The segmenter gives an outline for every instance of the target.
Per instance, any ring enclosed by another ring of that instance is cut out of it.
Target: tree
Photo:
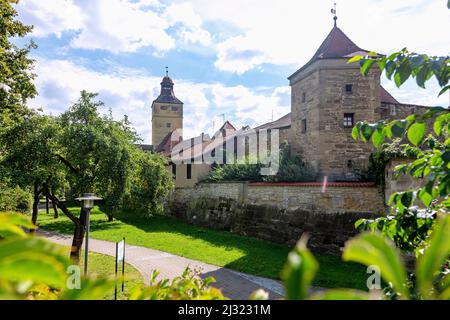
[[[33,81],[35,76],[33,73],[33,60],[28,57],[29,52],[36,47],[33,41],[21,49],[11,42],[11,38],[18,37],[25,37],[33,28],[25,25],[16,19],[17,13],[11,5],[19,1],[4,0],[0,0],[0,163],[5,153],[5,148],[9,147],[12,142],[8,138],[9,133],[11,128],[21,123],[27,125],[28,119],[36,113],[26,107],[26,103],[27,99],[35,97],[36,91]],[[6,184],[6,173],[0,169],[0,183]],[[9,180],[10,184],[8,188],[16,189],[17,184],[13,181]]]
[[[79,100],[56,120],[60,130],[54,140],[55,144],[50,152],[51,158],[63,167],[65,179],[70,187],[72,195],[81,195],[88,192],[97,193],[102,197],[109,208],[108,218],[111,222],[114,215],[124,204],[124,199],[132,199],[131,204],[136,208],[157,209],[162,197],[166,196],[171,187],[171,180],[162,158],[146,154],[135,146],[139,138],[126,118],[121,121],[114,121],[111,115],[101,116],[97,110],[104,104],[100,101],[96,100],[97,94],[82,91]],[[71,256],[75,261],[79,260],[86,224],[86,213],[82,208],[78,216],[71,212],[52,190],[52,179],[43,183],[43,193],[66,214],[75,225]]]
[[[372,124],[365,122],[359,122],[353,129],[352,135],[356,139],[360,138],[365,142],[372,141],[375,147],[380,147],[385,140],[392,140],[399,139],[410,142],[402,145],[399,152],[404,154],[413,155],[416,159],[410,163],[395,167],[396,174],[409,174],[424,181],[424,187],[414,190],[410,190],[393,194],[389,202],[392,207],[392,215],[374,220],[362,220],[357,222],[357,227],[361,229],[378,229],[395,241],[402,250],[419,252],[426,243],[432,229],[433,223],[439,211],[449,214],[450,208],[450,111],[442,107],[435,107],[422,114],[413,114],[405,119],[388,122],[382,121]],[[364,57],[354,57],[349,62],[360,60],[362,74],[366,74],[372,66],[377,65],[381,70],[385,70],[389,80],[393,75],[396,85],[400,86],[411,76],[416,79],[418,85],[424,89],[426,82],[434,76],[442,88],[439,94],[443,94],[449,89],[450,63],[450,57],[439,57],[422,54],[410,53],[406,48],[387,57],[372,53]],[[417,208],[417,199],[421,201],[425,209]]]
[[[12,121],[20,121],[24,115],[30,114],[30,110],[25,106],[27,99],[35,97],[37,92],[33,82],[35,76],[32,71],[34,61],[28,57],[30,51],[37,47],[32,41],[22,49],[13,44],[10,39],[16,37],[25,37],[33,28],[23,24],[14,18],[18,15],[16,11],[11,4],[18,1],[0,0],[0,124],[3,126],[7,125]]]
[[[157,214],[163,211],[161,199],[165,199],[168,195],[169,191],[173,188],[173,180],[171,174],[166,168],[168,165],[168,159],[161,155],[154,153],[145,153],[138,149],[135,149],[131,156],[133,160],[131,165],[133,166],[131,175],[129,179],[129,188],[126,194],[125,202],[131,208],[141,210],[146,214]]]
[[[19,186],[24,189],[28,188],[32,189],[33,197],[32,223],[36,225],[38,213],[38,208],[40,197],[44,190],[45,185],[54,187],[62,183],[61,171],[62,169],[61,163],[52,155],[56,147],[56,143],[55,138],[58,133],[58,127],[54,118],[37,114],[30,114],[25,121],[16,122],[11,124],[3,129],[0,139],[3,143],[2,150],[2,157],[0,157],[0,166],[4,175],[3,179],[8,178],[15,186]]]

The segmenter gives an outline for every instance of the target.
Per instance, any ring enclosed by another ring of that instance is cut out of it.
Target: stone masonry
[[[307,232],[310,236],[309,246],[315,251],[339,255],[340,249],[348,239],[356,234],[354,223],[360,218],[372,218],[382,215],[384,211],[383,199],[375,186],[365,183],[330,184],[324,189],[321,184],[313,183],[295,183],[285,184],[263,183],[202,183],[193,188],[179,188],[173,192],[167,204],[166,208],[169,215],[186,220],[191,223],[202,226],[217,229],[224,230],[273,242],[293,246],[303,233]]]

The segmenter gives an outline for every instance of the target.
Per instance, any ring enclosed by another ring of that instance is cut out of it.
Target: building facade
[[[352,129],[358,120],[372,123],[382,120],[396,119],[427,110],[424,106],[405,104],[399,102],[380,85],[381,71],[374,66],[366,76],[361,74],[359,63],[348,63],[349,59],[356,55],[366,55],[369,51],[359,48],[336,24],[311,59],[297,71],[288,78],[291,89],[291,112],[277,120],[257,126],[253,129],[258,133],[262,130],[268,131],[276,129],[279,133],[280,144],[287,141],[291,146],[293,154],[297,154],[315,170],[319,181],[342,182],[358,180],[357,172],[367,168],[370,153],[374,151],[372,144],[354,140],[351,135]],[[238,139],[240,135],[248,135],[250,126],[237,130],[227,121],[211,138],[203,133],[195,138],[184,140],[180,136],[178,140],[171,139],[173,131],[179,129],[182,134],[183,124],[183,103],[175,97],[173,80],[166,74],[161,83],[161,93],[152,105],[152,136],[153,150],[170,156],[174,148],[183,155],[183,164],[172,164],[168,169],[172,171],[176,187],[192,187],[209,173],[212,167],[211,163],[204,163],[205,156],[211,157],[211,153],[227,149],[228,143],[217,142],[223,140]],[[223,163],[228,163],[225,157]]]
[[[161,91],[159,96],[152,102],[152,144],[156,151],[161,151],[158,147],[165,142],[174,130],[180,130],[180,134],[182,137],[183,121],[183,103],[174,95],[174,84],[171,78],[166,74],[161,83]]]
[[[289,77],[291,89],[291,127],[289,141],[294,151],[313,167],[318,173],[319,179],[326,179],[330,181],[353,181],[357,179],[356,172],[368,166],[368,158],[373,149],[372,144],[355,141],[352,137],[351,132],[357,121],[365,121],[372,123],[385,119],[392,119],[417,112],[425,107],[401,104],[392,97],[380,84],[380,71],[377,67],[373,67],[366,76],[361,73],[359,63],[348,63],[349,59],[356,55],[366,55],[368,51],[360,48],[354,43],[335,25],[331,31],[310,61]]]

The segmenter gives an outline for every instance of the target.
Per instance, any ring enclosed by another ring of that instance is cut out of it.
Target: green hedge
[[[33,200],[31,192],[24,190],[18,186],[14,187],[10,187],[5,184],[0,182],[0,211],[18,211],[23,213],[27,213],[31,212]]]

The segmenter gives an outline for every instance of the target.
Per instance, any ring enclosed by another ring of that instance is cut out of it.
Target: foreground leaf
[[[310,285],[315,275],[318,268],[318,263],[306,246],[307,239],[306,237],[302,237],[293,250],[289,253],[287,262],[281,274],[285,286],[286,298],[290,300],[303,300],[307,298],[309,291]]]
[[[381,277],[388,283],[392,283],[393,287],[399,294],[401,299],[409,299],[409,293],[406,286],[406,280],[407,278],[405,269],[400,259],[398,250],[392,242],[387,238],[377,233],[363,233],[350,240],[346,243],[343,255],[343,260],[361,263],[367,266],[376,265],[381,271]]]
[[[423,255],[418,258],[416,274],[418,285],[422,293],[426,297],[431,297],[431,293],[433,285],[434,278],[447,258],[450,256],[450,216],[446,215],[437,225],[431,236],[429,247],[425,250]]]

